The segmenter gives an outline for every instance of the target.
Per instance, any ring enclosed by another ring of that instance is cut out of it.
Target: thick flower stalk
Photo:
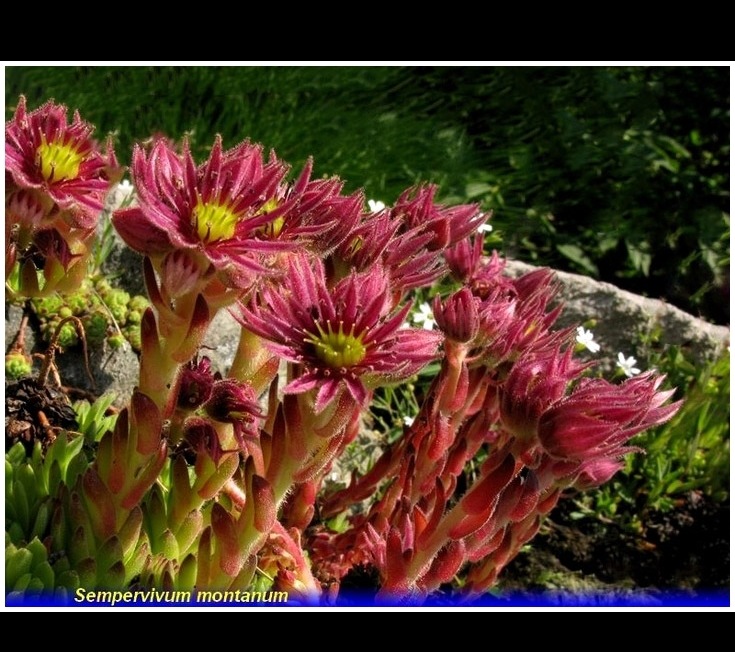
[[[67,118],[67,108],[51,101],[32,111],[27,110],[25,97],[20,97],[13,119],[6,123],[5,134],[6,210],[6,279],[10,278],[10,290],[26,296],[45,296],[55,291],[69,292],[77,288],[83,278],[95,228],[103,208],[106,193],[122,175],[122,169],[118,166],[111,143],[107,142],[107,151],[103,154],[92,137],[94,128],[75,112],[70,124]],[[44,283],[39,283],[36,271],[42,272]]]
[[[284,401],[271,425],[271,440],[267,477],[275,488],[276,503],[280,505],[292,485],[320,479],[333,460],[356,435],[359,415],[376,387],[411,376],[436,357],[440,335],[423,330],[402,328],[409,306],[392,310],[390,288],[386,273],[379,266],[365,273],[352,273],[329,289],[322,261],[300,254],[290,260],[286,276],[281,283],[265,285],[242,309],[241,321],[244,327],[260,336],[271,351],[290,362]],[[309,503],[300,503],[301,514],[309,512]]]

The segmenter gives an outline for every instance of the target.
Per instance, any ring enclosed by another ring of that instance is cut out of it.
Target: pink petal
[[[138,207],[133,207],[116,211],[112,217],[112,222],[119,234],[128,245],[135,250],[146,255],[154,255],[166,253],[173,248],[166,232],[153,225]]]

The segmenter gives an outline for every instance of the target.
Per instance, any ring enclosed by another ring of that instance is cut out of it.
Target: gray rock
[[[71,351],[57,354],[56,362],[63,385],[87,391],[95,394],[112,393],[116,396],[114,404],[120,407],[127,404],[139,378],[139,358],[127,342],[117,349],[110,347],[106,340],[89,348],[89,366],[94,379],[94,384],[89,378],[85,366],[81,347],[76,347]]]
[[[22,306],[6,303],[5,308],[5,349],[6,353],[12,345],[16,338],[21,322],[23,311]],[[25,329],[25,345],[27,353],[33,351],[35,346],[36,340],[34,331],[29,324]]]
[[[227,309],[219,311],[213,320],[204,339],[201,354],[209,357],[212,362],[213,369],[226,375],[232,365],[239,343],[241,327]]]
[[[642,356],[643,352],[639,345],[643,337],[659,328],[662,344],[682,347],[694,364],[701,364],[718,356],[730,341],[729,327],[715,325],[693,316],[663,301],[644,297],[622,290],[611,284],[600,282],[585,276],[559,271],[554,271],[561,287],[560,298],[564,305],[564,311],[556,324],[561,327],[576,326],[591,319],[597,320],[593,329],[595,340],[601,347],[600,353],[589,356],[600,360],[602,368],[608,370],[614,367],[618,352],[622,352],[627,356]],[[508,260],[505,270],[509,276],[516,277],[538,268],[520,261]]]
[[[81,346],[76,346],[71,350],[58,352],[55,360],[63,385],[98,394],[112,392],[116,395],[115,404],[121,407],[127,403],[139,379],[139,358],[126,341],[122,347],[113,350],[106,341],[89,347],[89,364],[94,380],[94,385],[86,372]],[[214,369],[226,374],[231,366],[239,341],[240,326],[226,310],[221,310],[215,317],[205,338],[201,353],[211,358]],[[19,327],[22,309],[16,306],[6,306],[6,351],[11,344]],[[33,329],[29,326],[26,330],[26,343],[28,351],[45,352],[45,344],[41,341],[37,346]]]
[[[114,229],[108,237],[112,238],[113,245],[107,257],[102,265],[102,270],[113,285],[127,291],[131,296],[138,295],[147,296],[143,275],[143,256],[126,245]]]
[[[127,342],[121,348],[113,349],[105,342],[89,347],[89,366],[95,382],[91,381],[87,373],[81,346],[76,346],[72,349],[57,352],[54,360],[62,385],[96,394],[111,392],[115,394],[115,404],[119,406],[125,405],[138,381],[139,362],[138,357]],[[5,349],[7,353],[14,340],[18,331],[22,315],[22,307],[6,303],[5,318]],[[36,335],[32,326],[34,322],[32,317],[25,331],[25,351],[32,354],[45,354],[48,348],[46,343]],[[37,358],[34,362],[34,372],[38,373],[41,363]]]
[[[90,367],[95,380],[96,393],[113,392],[116,396],[116,405],[123,405],[127,403],[138,381],[139,375],[139,358],[127,342],[119,349],[111,349],[106,342],[90,349]],[[239,340],[240,327],[227,310],[221,310],[215,317],[204,340],[201,355],[207,355],[212,361],[214,369],[226,374],[232,364]],[[73,352],[58,355],[57,362],[62,379],[65,385],[90,391],[94,391],[83,364],[81,349],[76,346]]]
[[[102,270],[115,286],[123,289],[133,295],[147,296],[143,276],[143,256],[129,247],[110,224],[111,214],[118,208],[136,205],[132,185],[126,180],[114,186],[107,196],[105,210],[98,226],[98,238],[103,239],[109,238],[110,250],[102,265]]]

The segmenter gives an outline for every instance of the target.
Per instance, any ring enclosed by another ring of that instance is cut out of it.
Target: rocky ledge
[[[564,312],[557,323],[561,326],[572,326],[595,319],[594,335],[602,350],[595,357],[605,372],[613,369],[618,351],[628,355],[639,355],[638,344],[646,335],[658,328],[661,344],[681,346],[696,365],[716,357],[729,344],[730,332],[728,327],[714,325],[659,300],[639,296],[587,277],[564,272],[556,272],[560,287],[560,299],[564,304]],[[114,351],[105,343],[90,349],[90,365],[95,381],[93,386],[85,371],[80,347],[58,354],[57,362],[62,384],[98,394],[114,392],[117,404],[125,404],[137,381],[138,359],[128,344]],[[220,311],[209,329],[202,353],[212,359],[214,367],[226,374],[233,359],[239,339],[239,325],[227,311]],[[18,330],[22,311],[20,307],[6,305],[5,318],[6,352]],[[506,273],[511,276],[518,276],[537,268],[518,261],[507,261]],[[38,352],[43,349],[34,334],[32,319],[25,339],[31,351]],[[137,287],[126,288],[130,291],[138,291]]]

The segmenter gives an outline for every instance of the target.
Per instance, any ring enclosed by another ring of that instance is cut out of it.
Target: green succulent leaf
[[[14,590],[23,590],[14,588],[22,576],[30,573],[33,563],[33,553],[25,548],[20,548],[8,557],[8,551],[6,548],[5,576],[6,588]]]

